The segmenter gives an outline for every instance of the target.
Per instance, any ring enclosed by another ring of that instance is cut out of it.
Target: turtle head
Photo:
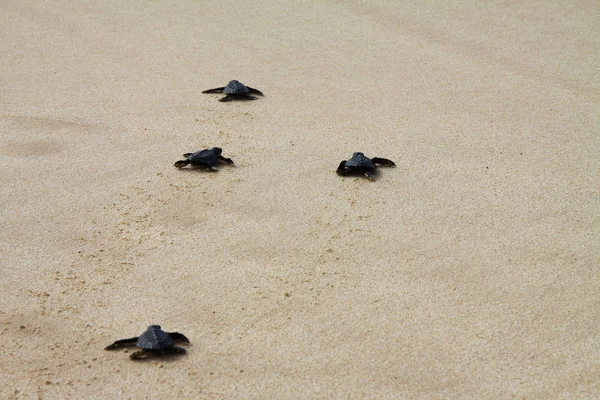
[[[156,329],[160,330],[161,328],[161,326],[159,325],[151,325],[147,328],[150,329]]]
[[[222,149],[218,147],[214,147],[210,150],[218,156],[221,155],[222,151]]]
[[[353,152],[353,157],[357,157],[364,156],[364,153],[360,152],[355,152],[354,154]]]

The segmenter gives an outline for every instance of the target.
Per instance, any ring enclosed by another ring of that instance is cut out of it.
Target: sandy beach
[[[433,1],[406,3],[391,1],[183,1],[42,1],[24,2],[0,1],[0,333],[0,398],[5,399],[327,399],[594,399],[600,396],[600,9],[596,1]],[[191,341],[185,356],[132,361],[128,351],[104,351],[113,340],[140,335],[150,323],[185,334]],[[338,164],[356,152],[392,159],[398,167],[380,169],[376,180],[335,175]],[[222,166],[217,173],[172,166],[183,154],[219,145],[238,167]],[[256,101],[219,102],[220,95],[201,93],[234,79],[261,90],[266,96]]]

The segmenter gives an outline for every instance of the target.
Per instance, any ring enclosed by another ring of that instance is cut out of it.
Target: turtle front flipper
[[[224,156],[218,156],[218,159],[226,163],[230,164],[235,165],[235,164],[232,159],[223,157]]]
[[[178,332],[168,332],[168,335],[171,336],[172,339],[176,341],[186,343],[190,343],[190,340],[184,335]]]
[[[257,100],[258,98],[254,96],[246,94],[245,95],[235,94],[227,94],[226,96],[218,100],[221,102],[227,102],[235,100]]]
[[[379,164],[383,166],[390,167],[395,167],[396,165],[394,162],[388,159],[376,157],[371,159],[371,161],[375,164]]]
[[[213,93],[223,93],[225,87],[218,87],[220,88],[216,88],[203,91],[202,93],[208,94]]]
[[[264,96],[264,94],[260,91],[256,89],[249,87],[246,88],[249,90],[249,93],[261,96]]]
[[[348,169],[345,167],[346,161],[344,160],[345,161],[341,161],[336,171],[337,174],[343,176],[347,176],[349,173]]]
[[[174,166],[178,168],[182,168],[191,163],[187,160],[180,160],[175,163],[174,162]]]
[[[133,338],[118,340],[113,343],[110,345],[105,347],[105,350],[112,350],[120,348],[120,347],[135,346],[138,339],[138,337],[133,337]]]

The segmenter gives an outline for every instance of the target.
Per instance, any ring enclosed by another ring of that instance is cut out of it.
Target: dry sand
[[[0,153],[2,206],[0,210],[0,398],[113,398],[304,399],[593,398],[600,395],[600,128],[600,8],[597,1],[425,1],[282,1],[238,2],[229,0],[154,2],[1,1],[0,6]],[[113,340],[139,334],[152,322],[184,333],[193,341],[187,356],[133,363],[127,353],[102,350]],[[336,164],[356,151],[395,160],[398,168],[382,170],[377,181],[336,176]],[[172,168],[182,153],[217,145],[240,166],[213,173]],[[227,83],[232,78],[265,91],[266,98],[252,102],[222,103],[200,91]]]

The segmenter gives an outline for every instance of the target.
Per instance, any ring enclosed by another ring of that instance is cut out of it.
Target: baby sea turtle
[[[130,359],[137,359],[153,355],[176,354],[182,354],[187,351],[183,348],[174,346],[176,342],[190,343],[189,339],[181,333],[175,332],[164,332],[159,325],[150,325],[147,329],[141,336],[127,339],[118,340],[105,348],[105,350],[112,350],[124,347],[136,346],[141,349],[130,355]]]
[[[227,86],[203,91],[202,93],[222,93],[226,95],[218,101],[225,102],[235,100],[254,100],[259,99],[253,95],[265,96],[262,92],[256,89],[246,86],[240,82],[236,80],[231,80],[227,85]]]
[[[206,149],[192,153],[182,154],[187,159],[178,161],[173,165],[178,168],[181,168],[189,164],[196,166],[206,167],[208,169],[214,171],[218,171],[217,164],[221,161],[230,164],[235,165],[231,159],[221,156],[222,149],[218,147],[214,147],[210,149]]]
[[[355,152],[349,160],[340,162],[336,172],[340,175],[345,176],[353,174],[364,174],[368,179],[374,180],[374,176],[376,168],[376,164],[389,167],[395,167],[396,165],[394,162],[388,159],[376,157],[372,158],[368,158],[361,152]]]

